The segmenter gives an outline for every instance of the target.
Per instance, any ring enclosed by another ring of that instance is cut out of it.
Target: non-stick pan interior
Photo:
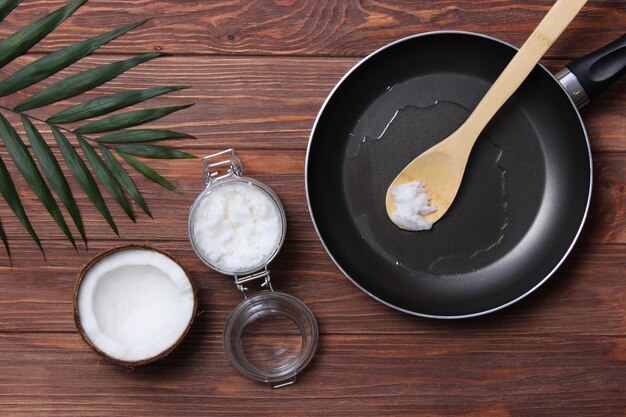
[[[487,37],[470,34],[445,32],[408,38],[383,49],[362,62],[336,88],[322,110],[312,133],[307,162],[307,188],[311,212],[321,239],[338,266],[360,287],[382,301],[407,312],[428,316],[453,317],[480,314],[506,305],[528,293],[552,273],[569,251],[578,234],[587,209],[591,177],[589,148],[579,115],[555,79],[544,68],[537,68],[487,127],[472,154],[461,189],[450,211],[427,232],[405,232],[393,225],[386,215],[384,200],[387,187],[400,170],[416,156],[454,131],[466,118],[515,53],[512,47]]]

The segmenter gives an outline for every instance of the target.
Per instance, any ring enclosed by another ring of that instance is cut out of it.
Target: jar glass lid
[[[269,291],[261,291],[246,299],[235,308],[226,322],[224,333],[224,348],[229,359],[240,372],[252,379],[266,383],[275,388],[287,386],[296,382],[297,376],[307,365],[314,355],[318,341],[318,328],[316,320],[309,308],[297,298],[284,293]]]

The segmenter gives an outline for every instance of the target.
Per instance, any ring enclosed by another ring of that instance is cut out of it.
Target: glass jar
[[[248,377],[268,384],[275,389],[296,383],[298,375],[312,359],[318,343],[318,327],[314,316],[306,305],[291,295],[274,291],[270,278],[269,264],[279,252],[285,239],[287,227],[284,209],[277,195],[266,185],[254,179],[243,176],[243,165],[232,148],[203,158],[202,174],[206,187],[191,206],[188,226],[190,242],[196,254],[207,266],[220,273],[233,276],[235,285],[244,294],[244,299],[232,312],[226,322],[224,333],[224,347],[227,356],[236,369]],[[252,293],[248,288],[255,282],[259,282],[262,290]],[[265,330],[281,334],[282,339],[273,341]],[[289,327],[296,328],[293,334],[283,332]],[[253,222],[250,216],[256,216]]]

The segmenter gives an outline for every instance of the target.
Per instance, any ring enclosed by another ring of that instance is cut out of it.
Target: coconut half
[[[178,345],[187,332],[194,318],[197,304],[195,287],[183,268],[167,253],[149,246],[129,245],[109,250],[98,255],[83,268],[79,274],[74,297],[74,312],[75,322],[80,334],[89,345],[106,358],[123,365],[136,366],[157,360],[167,355]]]

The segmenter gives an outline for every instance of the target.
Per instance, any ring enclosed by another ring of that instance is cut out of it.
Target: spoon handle
[[[463,130],[463,136],[468,137],[467,146],[471,148],[481,132],[494,115],[519,87],[547,51],[587,2],[587,0],[558,0],[552,7],[491,87],[467,120],[459,130]],[[469,138],[475,139],[470,142]]]

